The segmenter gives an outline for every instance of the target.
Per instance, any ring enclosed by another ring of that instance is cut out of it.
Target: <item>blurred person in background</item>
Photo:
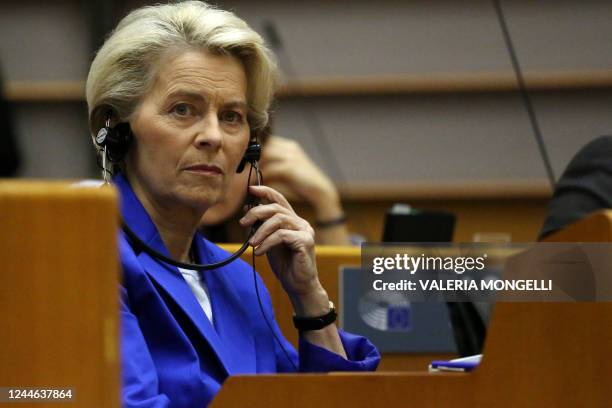
[[[351,245],[351,241],[346,224],[346,219],[339,194],[334,184],[312,160],[296,141],[272,134],[270,125],[257,134],[262,147],[262,155],[259,164],[265,179],[265,183],[273,187],[292,201],[304,202],[312,211],[315,217],[316,243],[322,245]],[[238,221],[243,215],[242,209],[247,197],[246,187],[248,174],[244,172],[235,176],[226,196],[204,214],[201,230],[207,238],[213,242],[243,242],[248,232],[239,225]]]
[[[538,238],[541,240],[571,224],[599,210],[612,208],[612,136],[601,136],[586,144],[577,152],[568,165],[557,183],[552,198],[549,203],[547,215]]]

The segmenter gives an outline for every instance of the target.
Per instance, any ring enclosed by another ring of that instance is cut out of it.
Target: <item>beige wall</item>
[[[516,93],[496,93],[297,98],[282,99],[276,106],[278,133],[300,140],[319,163],[338,180],[357,181],[448,180],[540,178],[546,177],[524,110]],[[274,21],[283,37],[288,54],[298,74],[310,77],[388,74],[458,73],[488,71],[507,71],[511,68],[495,17],[489,1],[343,1],[339,2],[231,1],[221,3],[234,9],[259,29],[264,18]],[[90,57],[87,7],[93,7],[93,2],[63,0],[51,2],[25,0],[0,3],[0,57],[8,80],[37,80],[84,79]],[[504,1],[509,24],[524,70],[612,69],[612,2],[603,1],[545,1]],[[84,104],[72,103],[47,104],[20,103],[15,107],[19,132],[26,159],[21,175],[36,177],[86,177],[96,173],[87,133]],[[612,133],[612,90],[539,92],[532,95],[557,176],[578,147],[599,134]],[[331,145],[330,156],[337,159],[341,175],[325,159],[303,113],[305,108],[314,110]],[[125,8],[139,4],[131,0]]]

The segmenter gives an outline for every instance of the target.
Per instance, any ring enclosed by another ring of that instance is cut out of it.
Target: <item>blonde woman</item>
[[[275,67],[259,36],[233,14],[193,1],[137,9],[124,18],[99,51],[89,73],[87,83],[90,129],[105,164],[112,163],[113,181],[120,193],[122,220],[148,248],[183,264],[211,264],[229,256],[196,232],[202,215],[224,196],[249,143],[250,133],[266,126],[268,108],[273,90]],[[380,358],[377,350],[365,339],[336,329],[333,307],[317,276],[312,226],[298,216],[280,193],[266,186],[250,187],[250,192],[264,203],[251,209],[240,221],[247,228],[260,221],[261,225],[250,239],[257,255],[266,254],[293,305],[300,332],[299,354],[283,337],[275,323],[270,298],[260,278],[255,274],[261,292],[258,300],[251,266],[239,260],[206,272],[171,266],[122,233],[119,244],[123,274],[121,297],[122,398],[124,407],[196,407],[208,405],[229,374],[303,371],[374,370]]]

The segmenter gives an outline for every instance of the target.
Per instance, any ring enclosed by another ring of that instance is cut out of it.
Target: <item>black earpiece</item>
[[[95,139],[97,145],[102,148],[106,147],[106,153],[109,161],[115,163],[122,161],[126,155],[133,138],[131,129],[128,122],[124,122],[120,123],[113,127],[110,127],[110,116],[104,127],[100,129]],[[247,163],[253,164],[259,160],[261,156],[261,146],[256,137],[249,141],[247,149],[237,168],[236,172],[241,173],[244,169]]]
[[[127,152],[132,141],[132,132],[128,122],[124,122],[120,123],[113,127],[110,127],[110,116],[104,127],[100,129],[95,139],[97,145],[102,148],[105,148],[107,157],[110,162],[116,163],[122,161],[127,153]]]
[[[258,163],[261,156],[261,152],[262,148],[260,143],[259,143],[257,135],[250,134],[252,135],[245,153],[238,166],[236,172],[240,173],[244,170],[247,163],[251,163],[251,167],[249,170],[246,195],[244,204],[249,209],[259,205],[260,203],[259,199],[251,194],[248,187],[251,185],[251,176],[254,170],[256,179],[256,185],[261,185],[263,182],[263,177],[259,168]],[[253,225],[251,229],[251,235],[262,225],[262,221],[258,220]]]
[[[247,163],[254,165],[260,159],[261,155],[261,146],[258,141],[256,137],[251,139],[245,153],[238,166],[236,172],[241,173],[244,169]]]

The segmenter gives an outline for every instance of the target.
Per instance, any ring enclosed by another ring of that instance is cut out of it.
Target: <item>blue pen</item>
[[[458,359],[450,360],[440,360],[432,361],[429,366],[429,370],[433,372],[438,371],[448,371],[467,372],[471,371],[476,368],[479,364],[482,358],[481,354],[476,355]]]

